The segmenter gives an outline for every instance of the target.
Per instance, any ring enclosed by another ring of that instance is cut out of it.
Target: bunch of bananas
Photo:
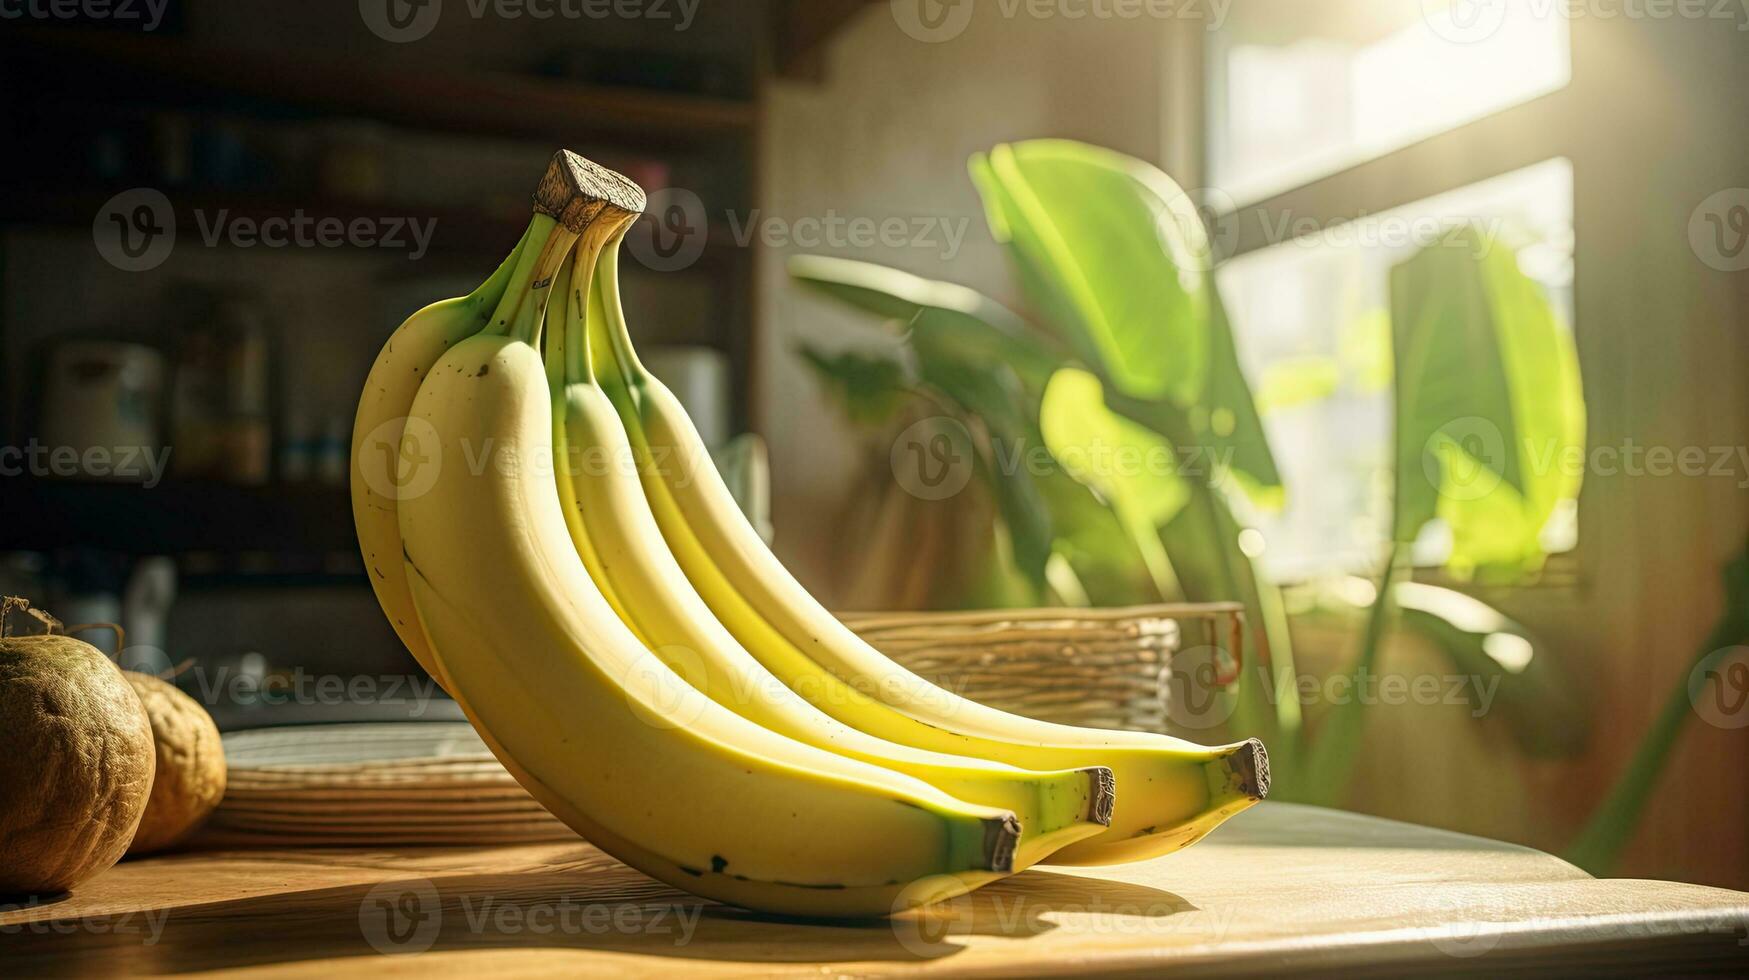
[[[1040,862],[1098,864],[1149,857],[1185,847],[1268,792],[1267,756],[1256,740],[1210,748],[1158,735],[1071,728],[1004,714],[933,686],[873,650],[801,589],[744,518],[676,397],[642,367],[630,341],[617,283],[619,242],[646,205],[643,191],[621,176],[565,150],[555,157],[535,196],[535,213],[519,246],[479,290],[417,312],[390,337],[367,379],[354,430],[352,489],[358,535],[379,603],[414,656],[456,699],[500,760],[541,803],[595,845],[651,876],[698,895],[757,910],[811,916],[877,916],[952,897]]]

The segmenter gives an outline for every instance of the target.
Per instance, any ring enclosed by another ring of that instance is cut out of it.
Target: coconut
[[[150,797],[128,853],[134,855],[166,850],[185,840],[217,806],[223,796],[226,782],[226,768],[221,736],[211,716],[194,698],[158,677],[134,672],[123,672],[147,711],[155,743],[156,767]]]
[[[133,840],[152,788],[156,756],[152,728],[144,707],[118,666],[92,645],[65,635],[7,636],[0,628],[0,732],[5,732],[6,748],[0,755],[0,888],[0,893],[40,895],[66,891],[117,863]]]

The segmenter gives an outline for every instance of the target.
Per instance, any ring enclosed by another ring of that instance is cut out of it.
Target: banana
[[[599,291],[591,289],[596,251],[580,247],[570,275],[561,273],[549,314],[546,335],[546,361],[553,402],[557,486],[571,538],[593,581],[634,634],[676,672],[718,703],[773,732],[840,755],[913,776],[959,799],[1016,813],[1024,830],[1013,860],[1016,871],[1037,863],[1059,848],[1099,833],[1110,819],[1113,775],[1105,767],[1035,773],[1002,764],[926,751],[877,739],[832,719],[783,684],[740,645],[715,618],[666,547],[638,478],[625,431],[611,402],[592,379],[587,344],[587,318],[603,316]]]
[[[412,454],[402,455],[407,418],[420,385],[443,353],[464,339],[490,327],[503,330],[514,305],[539,281],[536,269],[545,263],[549,277],[589,217],[594,201],[582,195],[570,178],[572,154],[562,151],[554,156],[534,196],[534,215],[517,246],[487,281],[467,296],[434,303],[411,315],[389,338],[373,363],[360,399],[353,428],[349,479],[355,526],[370,583],[394,630],[421,666],[448,690],[417,623],[411,597],[401,566],[402,546],[396,503],[404,495],[418,491],[429,435],[421,430],[406,448]]]
[[[741,514],[677,398],[641,366],[631,343],[618,292],[616,251],[608,248],[599,262],[598,277],[606,314],[591,341],[597,382],[615,406],[639,460],[640,477],[663,537],[695,590],[737,641],[788,686],[843,723],[881,739],[931,751],[984,758],[1035,770],[1107,766],[1115,775],[1118,792],[1110,826],[1097,835],[1067,846],[1051,857],[1054,863],[1103,864],[1151,857],[1189,846],[1224,820],[1263,798],[1269,786],[1267,755],[1257,739],[1211,748],[1161,735],[1076,728],[1032,720],[992,709],[937,688],[876,651],[823,608],[784,568]]]
[[[947,898],[1010,873],[1020,827],[1012,813],[956,800],[918,780],[795,742],[736,715],[695,690],[640,643],[597,590],[569,538],[553,472],[553,412],[542,359],[534,346],[547,290],[528,296],[506,335],[485,332],[457,343],[432,367],[413,402],[409,427],[422,422],[438,435],[430,489],[397,502],[406,573],[419,623],[442,670],[474,724],[531,794],[591,842],[646,874],[701,896],[763,911],[810,916],[883,916],[903,905]],[[621,223],[644,205],[642,192],[577,158],[580,183],[606,201],[596,221]],[[602,235],[590,225],[578,247],[598,250]]]

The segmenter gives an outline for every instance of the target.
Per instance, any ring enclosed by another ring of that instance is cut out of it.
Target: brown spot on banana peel
[[[837,882],[817,883],[794,882],[777,879],[756,879],[746,875],[736,874],[727,876],[738,882],[772,885],[782,887],[815,890],[844,890],[848,888],[846,884]],[[712,869],[710,873],[721,874],[728,862],[718,854],[711,857]],[[708,872],[686,865],[676,864],[676,868],[689,876],[701,878]],[[897,883],[889,880],[888,885]]]

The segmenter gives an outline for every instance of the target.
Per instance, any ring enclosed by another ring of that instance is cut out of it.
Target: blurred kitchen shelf
[[[642,146],[698,146],[729,139],[749,139],[756,129],[759,111],[752,101],[588,85],[535,76],[461,72],[408,72],[357,60],[315,60],[254,49],[222,48],[175,38],[119,36],[92,32],[10,27],[0,39],[0,61],[17,69],[36,91],[52,92],[58,101],[88,96],[97,105],[111,105],[122,100],[188,105],[227,105],[239,100],[366,119],[415,128],[507,137],[546,137],[566,146],[589,140],[624,139]]]
[[[368,577],[362,572],[353,573],[331,572],[260,572],[237,570],[220,571],[179,569],[178,588],[184,593],[222,591],[253,590],[365,588],[368,584]]]
[[[131,555],[185,555],[199,552],[242,557],[357,555],[349,494],[345,487],[292,485],[250,487],[211,482],[165,482],[150,488],[141,485],[19,476],[0,479],[0,550],[54,551],[79,546]],[[362,574],[315,572],[316,577],[363,579]]]
[[[759,101],[605,85],[527,74],[432,70],[386,51],[382,58],[343,57],[158,35],[144,36],[10,24],[0,31],[0,84],[31,98],[0,106],[0,132],[27,146],[36,119],[112,122],[159,115],[335,125],[374,121],[420,139],[435,135],[454,137],[451,153],[465,160],[472,144],[486,146],[522,138],[553,147],[680,163],[684,180],[718,207],[752,212],[760,185],[763,116]],[[263,189],[233,191],[222,184],[189,191],[143,176],[107,180],[81,176],[80,156],[71,153],[66,171],[48,172],[0,160],[0,179],[8,188],[0,203],[0,226],[15,230],[89,234],[102,206],[116,191],[135,186],[160,187],[178,210],[178,234],[199,236],[192,211],[228,208],[233,216],[261,218],[306,214],[319,217],[433,216],[439,218],[430,251],[438,259],[419,271],[462,274],[504,254],[526,224],[527,213],[513,203],[502,212],[467,198],[438,205],[334,200],[304,190],[313,181],[310,173],[279,174]],[[697,266],[674,275],[710,279],[713,303],[708,335],[684,339],[723,349],[732,361],[734,428],[752,430],[761,416],[759,320],[754,311],[763,248],[741,244],[714,222]],[[0,390],[0,432],[19,426],[17,399]],[[0,352],[16,358],[15,325],[0,315]],[[0,235],[0,267],[9,249],[30,249],[26,236]],[[377,250],[346,248],[335,252],[374,261]],[[360,344],[361,358],[374,354],[374,344]],[[141,169],[137,160],[123,163],[127,173]],[[350,530],[350,515],[335,524]]]

